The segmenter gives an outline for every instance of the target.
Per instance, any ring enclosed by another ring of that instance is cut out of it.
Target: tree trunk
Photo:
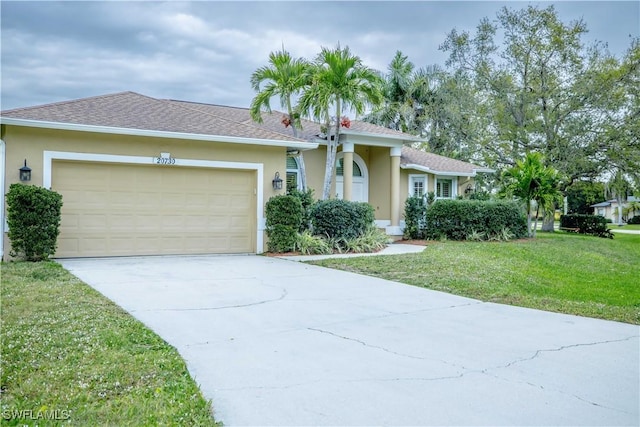
[[[339,140],[340,121],[339,117],[340,111],[340,99],[336,99],[336,125],[334,139],[331,139],[330,130],[330,118],[327,110],[327,155],[325,167],[325,176],[322,196],[322,200],[327,200],[330,196],[330,192],[331,188],[333,171],[336,159],[337,147]]]
[[[620,225],[622,225],[622,210],[623,206],[622,205],[623,201],[621,196],[620,198],[619,194],[616,198],[617,203],[618,205],[618,209],[617,207],[618,213],[617,217],[618,221],[617,224]]]
[[[300,184],[302,191],[306,191],[307,190],[306,177],[306,168],[302,151],[300,151],[297,157],[298,159],[298,163],[300,171]]]
[[[539,213],[539,209],[540,207],[538,203],[536,206],[535,218],[532,237],[536,237],[537,228]]]
[[[547,232],[554,232],[555,220],[555,213],[556,212],[553,211],[549,212],[545,212],[543,221],[542,228],[541,230]]]
[[[531,218],[531,200],[527,200],[527,223],[528,237],[532,237]]]

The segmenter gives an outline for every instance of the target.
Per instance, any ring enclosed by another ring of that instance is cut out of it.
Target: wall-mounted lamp
[[[24,165],[24,166],[19,169],[19,173],[20,181],[30,181],[31,179],[31,168],[28,167],[26,159],[25,158]]]
[[[273,188],[274,190],[278,190],[282,189],[282,185],[283,181],[280,177],[279,172],[276,172],[273,180],[272,181]]]

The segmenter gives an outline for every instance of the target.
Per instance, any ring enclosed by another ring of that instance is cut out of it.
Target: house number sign
[[[176,159],[172,157],[171,157],[170,153],[160,153],[162,154],[158,157],[153,157],[153,163],[159,165],[175,165],[176,161]]]

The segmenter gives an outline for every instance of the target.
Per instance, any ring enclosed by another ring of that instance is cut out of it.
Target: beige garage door
[[[56,257],[78,257],[177,254],[236,253],[256,252],[256,209],[254,192],[256,180],[256,171],[247,171],[169,166],[116,164],[61,161],[54,161],[52,171],[52,188],[63,195],[62,217]]]

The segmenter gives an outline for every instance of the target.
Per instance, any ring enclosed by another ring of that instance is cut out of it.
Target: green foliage
[[[565,189],[565,195],[567,196],[568,212],[572,214],[589,214],[594,210],[589,206],[604,201],[604,195],[605,189],[603,184],[598,182],[582,181],[576,181]]]
[[[491,196],[489,192],[485,191],[474,191],[469,195],[469,199],[472,200],[478,200],[487,201],[491,199]]]
[[[640,215],[637,215],[628,220],[627,224],[640,224]]]
[[[312,234],[310,230],[305,230],[297,235],[295,246],[295,251],[299,252],[304,255],[319,255],[330,254],[332,253],[332,249],[326,239],[321,236],[316,236]]]
[[[425,198],[420,196],[413,196],[407,198],[405,202],[404,217],[405,215],[405,227],[403,237],[405,239],[425,239],[426,215],[426,207]]]
[[[322,191],[322,200],[329,199],[337,148],[340,139],[341,124],[344,111],[352,111],[359,115],[363,114],[367,106],[379,104],[382,100],[382,95],[380,89],[380,77],[376,71],[364,65],[360,57],[352,54],[348,46],[343,47],[339,45],[334,49],[323,47],[317,56],[308,74],[308,83],[299,99],[297,109],[302,114],[313,118],[323,124],[326,129],[327,152],[324,181]],[[332,129],[332,116],[335,117]]]
[[[462,116],[464,120],[460,127],[468,135],[458,140],[447,135],[440,144],[429,144],[432,152],[452,156],[451,146],[459,152],[480,153],[483,163],[495,169],[509,167],[528,152],[537,151],[543,153],[552,167],[561,172],[564,183],[604,175],[613,164],[637,179],[640,168],[640,152],[637,148],[640,123],[637,119],[640,102],[640,74],[637,69],[640,58],[640,38],[631,38],[631,46],[621,58],[614,57],[603,44],[586,44],[584,38],[588,30],[583,20],[563,21],[553,5],[543,8],[535,5],[514,8],[504,7],[493,17],[482,18],[474,32],[453,29],[439,48],[448,54],[449,75],[466,84],[467,94],[473,100]],[[455,108],[456,97],[448,98],[440,110],[444,113]],[[456,120],[447,127],[457,129]],[[431,126],[437,131],[443,127]]]
[[[613,233],[607,228],[607,221],[604,217],[597,215],[573,214],[562,215],[560,219],[560,227],[562,228],[577,229],[579,234],[585,234],[608,238],[613,238]]]
[[[299,231],[302,232],[311,228],[311,218],[310,214],[312,205],[315,203],[314,194],[314,190],[310,188],[304,191],[301,191],[297,189],[293,189],[289,191],[289,195],[297,198],[300,200],[302,208],[302,217],[301,226]]]
[[[268,238],[268,250],[274,252],[288,252],[294,250],[296,242],[298,230],[300,230],[302,224],[303,214],[302,204],[297,197],[286,195],[279,195],[271,198],[266,204],[266,231]]]
[[[558,188],[558,173],[552,168],[544,165],[544,158],[540,153],[534,152],[529,152],[523,160],[518,160],[515,166],[504,171],[502,178],[504,182],[504,186],[502,190],[502,194],[508,196],[514,196],[520,199],[526,203],[527,211],[527,225],[530,236],[535,236],[537,227],[538,216],[541,210],[543,213],[552,211],[560,195]],[[535,201],[537,205],[537,210],[535,213],[535,223],[532,228],[531,219],[532,215],[531,208],[531,201]]]
[[[12,248],[10,255],[24,258],[29,261],[39,261],[47,259],[55,253],[61,217],[62,196],[54,191],[35,186],[20,184],[12,184],[6,196],[7,206],[7,221],[9,228],[8,234]]]
[[[333,238],[349,240],[363,235],[375,220],[373,207],[367,203],[355,202],[337,199],[318,201],[311,209],[311,215],[314,234]]]
[[[391,243],[391,239],[383,231],[372,225],[361,235],[355,238],[344,241],[344,248],[347,252],[360,253],[367,253],[379,251],[386,247],[387,244]]]
[[[465,240],[469,238],[473,240],[507,240],[513,238],[521,238],[527,236],[527,229],[526,220],[517,204],[510,201],[443,200],[439,200],[427,209],[426,216],[426,237],[435,240],[444,238],[454,240]]]
[[[270,101],[272,97],[278,96],[282,106],[287,108],[288,117],[293,133],[297,138],[297,131],[300,127],[299,115],[295,113],[292,104],[292,97],[298,95],[308,82],[308,73],[310,65],[305,59],[292,57],[290,53],[283,49],[283,51],[271,52],[269,56],[269,65],[258,68],[251,76],[251,85],[256,94],[251,103],[250,112],[252,119],[258,123],[262,123],[261,110],[271,112]]]

